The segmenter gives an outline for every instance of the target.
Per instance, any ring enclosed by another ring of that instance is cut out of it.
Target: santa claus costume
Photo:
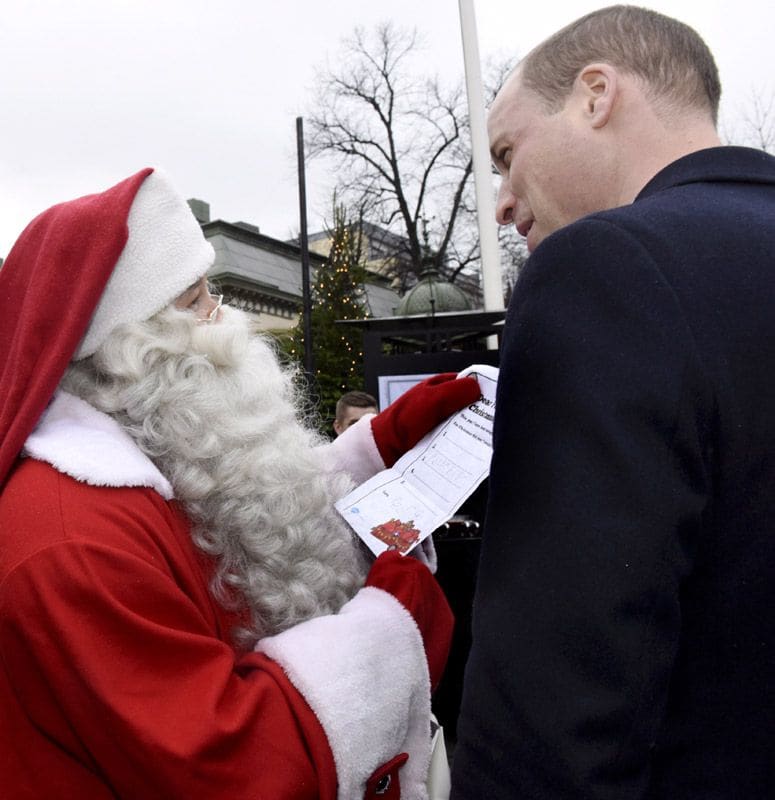
[[[43,213],[26,228],[0,271],[0,771],[5,799],[235,798],[424,798],[429,757],[430,690],[443,668],[453,622],[444,598],[425,563],[389,552],[373,562],[363,586],[335,612],[316,615],[256,640],[248,650],[235,643],[233,632],[242,618],[212,595],[213,559],[193,543],[190,520],[168,478],[114,418],[58,387],[69,363],[94,355],[117,326],[150,318],[208,271],[214,256],[186,205],[160,172],[146,169],[102,193],[61,204]],[[333,443],[321,462],[360,481],[393,460],[435,422],[477,397],[475,382],[465,379],[428,385],[401,407],[364,419]]]

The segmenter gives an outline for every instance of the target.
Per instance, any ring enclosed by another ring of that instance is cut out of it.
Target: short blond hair
[[[672,107],[706,110],[716,125],[721,91],[717,67],[712,54],[702,38],[689,25],[651,10],[634,6],[615,5],[589,13],[559,31],[539,45],[525,57],[518,67],[522,83],[545,102],[548,112],[558,111],[570,93],[576,78],[586,65],[596,62],[608,63],[643,80],[653,99],[665,101]]]
[[[377,400],[370,394],[359,390],[355,390],[346,393],[340,397],[336,404],[335,415],[335,420],[339,421],[343,420],[348,408],[378,408]]]

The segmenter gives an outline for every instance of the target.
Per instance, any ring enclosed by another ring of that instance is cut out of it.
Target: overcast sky
[[[213,218],[250,221],[271,237],[288,238],[298,230],[295,119],[309,108],[316,69],[336,55],[342,37],[358,25],[369,27],[388,19],[426,34],[425,70],[452,78],[462,77],[463,65],[457,0],[329,0],[320,3],[309,0],[206,0],[2,0],[0,19],[0,256],[6,255],[17,235],[36,214],[54,203],[107,187],[147,165],[164,167],[185,196],[209,201]],[[723,118],[730,127],[756,94],[769,98],[775,84],[775,4],[770,0],[704,1],[671,0],[644,4],[684,20],[700,32],[716,55],[724,85]],[[520,57],[553,31],[586,12],[606,4],[572,0],[520,3],[515,0],[474,0],[481,56]],[[316,230],[330,207],[330,177],[314,166],[308,174],[309,229]]]

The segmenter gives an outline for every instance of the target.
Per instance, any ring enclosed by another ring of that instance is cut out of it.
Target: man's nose
[[[501,225],[509,225],[514,223],[515,215],[516,199],[511,191],[507,181],[501,179],[496,200],[496,208],[495,213],[496,221]]]

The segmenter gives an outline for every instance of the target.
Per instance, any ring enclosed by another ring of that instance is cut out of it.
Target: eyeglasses
[[[223,303],[223,294],[211,295],[211,299],[215,301],[215,305],[206,317],[198,319],[197,322],[205,324],[209,324],[215,322],[218,313]]]

